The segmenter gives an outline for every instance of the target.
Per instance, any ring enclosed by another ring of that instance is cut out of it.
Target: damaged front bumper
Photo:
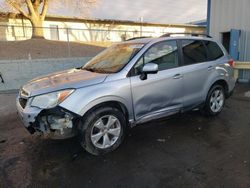
[[[59,107],[54,107],[56,108],[44,110],[39,108],[30,106],[29,103],[29,99],[18,96],[16,100],[16,103],[18,114],[24,125],[27,130],[32,134],[36,132],[41,134],[52,139],[64,139],[72,137],[76,135],[77,135],[77,123],[78,123],[76,115],[73,114]]]

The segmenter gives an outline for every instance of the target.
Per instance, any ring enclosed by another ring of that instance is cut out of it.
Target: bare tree
[[[96,0],[76,0],[73,2],[69,0],[5,0],[6,4],[29,20],[31,21],[33,31],[32,34],[32,38],[44,38],[43,28],[43,21],[44,21],[49,7],[49,3],[53,1],[57,1],[59,3],[63,4],[63,3],[67,4],[69,3],[74,4],[73,6],[80,11],[85,10],[90,7],[96,3]]]

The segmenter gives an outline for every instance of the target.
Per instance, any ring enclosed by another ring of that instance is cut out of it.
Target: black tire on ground
[[[224,106],[225,102],[225,91],[224,87],[218,84],[214,85],[210,88],[210,89],[208,93],[207,98],[205,104],[204,110],[207,116],[215,116],[219,114],[222,110]],[[213,93],[216,91],[220,91],[222,95],[223,101],[223,102],[220,108],[217,109],[218,111],[212,109],[212,105],[211,98],[214,97],[215,94]]]
[[[124,138],[127,126],[127,122],[125,116],[121,111],[114,107],[101,107],[97,109],[96,109],[91,112],[83,119],[82,120],[82,124],[80,137],[80,141],[83,148],[88,152],[93,155],[102,155],[115,150],[122,142]],[[99,148],[94,145],[91,139],[92,132],[94,128],[93,128],[95,124],[99,119],[109,115],[110,115],[116,118],[117,118],[120,123],[120,132],[119,136],[113,145],[107,148]]]

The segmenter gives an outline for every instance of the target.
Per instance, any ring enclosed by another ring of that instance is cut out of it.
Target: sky
[[[98,18],[127,20],[138,21],[142,16],[144,21],[148,22],[159,23],[187,23],[199,20],[206,19],[207,13],[207,0],[101,0],[95,8],[91,12],[93,17]]]
[[[122,20],[139,21],[141,17],[144,22],[158,23],[171,24],[175,23],[178,24],[193,22],[194,21],[206,19],[207,13],[207,0],[97,0],[97,5],[89,10],[88,17],[94,19],[113,19]],[[71,4],[74,1],[68,1],[70,2],[67,6],[58,4],[50,7],[58,7],[52,10],[50,8],[48,14],[68,16],[74,16],[79,17],[75,9],[72,8]],[[4,0],[0,0],[0,4],[4,2]],[[53,1],[57,3],[61,1],[59,1]]]

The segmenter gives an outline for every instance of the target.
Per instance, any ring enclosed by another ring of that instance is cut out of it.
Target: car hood
[[[57,72],[40,77],[38,77],[30,81],[25,85],[21,89],[29,96],[33,96],[51,92],[60,90],[65,89],[72,88],[76,89],[82,87],[84,87],[100,83],[104,81],[108,74],[104,74],[96,73],[80,69],[71,69],[63,71]]]

